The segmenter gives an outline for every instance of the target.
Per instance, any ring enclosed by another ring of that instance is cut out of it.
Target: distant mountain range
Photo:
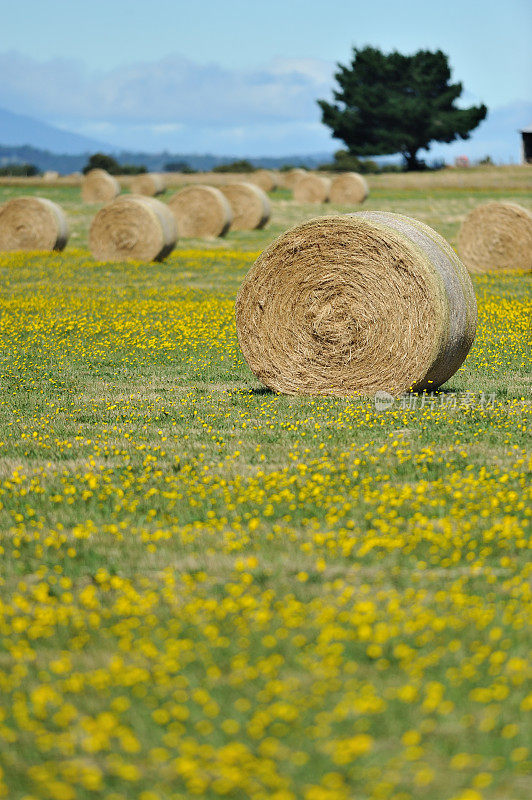
[[[93,139],[63,130],[25,115],[16,114],[0,107],[0,166],[11,163],[32,163],[41,170],[56,170],[62,174],[80,171],[86,164],[90,153],[101,152],[113,155],[120,163],[146,166],[149,171],[161,171],[168,162],[183,162],[196,170],[207,171],[218,165],[237,159],[239,156],[218,156],[207,154],[173,154],[169,152],[151,153],[120,151],[115,147]],[[256,166],[274,168],[287,164],[299,166],[315,167],[331,158],[330,151],[306,156],[296,155],[277,158],[268,157],[251,159]]]
[[[41,150],[73,155],[89,151],[92,152],[103,149],[109,151],[114,149],[103,143],[84,136],[69,132],[29,116],[14,113],[5,109],[0,108],[0,145],[4,147],[9,146],[19,147],[26,145],[36,147]]]
[[[67,131],[25,115],[16,114],[0,107],[0,166],[10,163],[32,163],[41,170],[58,170],[62,175],[81,170],[87,162],[89,153],[104,152],[113,155],[120,163],[146,166],[149,171],[161,171],[168,162],[183,162],[196,170],[208,171],[215,166],[243,157],[202,154],[149,153],[122,151],[106,143]],[[428,161],[439,157],[451,161],[459,151],[473,159],[490,154],[496,161],[518,161],[520,148],[518,130],[532,122],[532,102],[518,102],[490,111],[488,118],[472,136],[470,140],[456,142],[450,145],[434,144],[427,156]],[[289,155],[281,157],[254,157],[248,158],[254,165],[267,168],[278,168],[287,164],[312,168],[331,160],[332,152],[321,152],[308,155]],[[340,147],[339,143],[331,146],[331,150]],[[382,157],[389,161],[394,157]]]
[[[152,153],[121,151],[106,143],[60,129],[31,117],[14,113],[0,107],[0,166],[11,163],[30,163],[42,170],[56,170],[62,174],[80,171],[86,164],[90,153],[101,152],[113,155],[120,163],[146,166],[149,171],[161,171],[169,162],[184,162],[194,170],[207,171],[218,165],[241,158],[241,156],[217,156],[209,154],[177,154],[166,151],[159,153]],[[262,157],[250,159],[257,167],[276,168],[286,164],[290,164],[312,168],[331,159],[330,151],[303,156],[297,155],[276,158],[272,157]]]

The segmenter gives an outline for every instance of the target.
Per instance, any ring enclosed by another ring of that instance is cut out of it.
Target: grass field
[[[290,223],[339,209],[293,205],[284,191],[275,192],[272,224],[264,231],[235,234],[218,243],[183,242],[164,264],[97,264],[84,249],[92,208],[82,206],[75,187],[51,187],[45,194],[65,205],[75,235],[64,254],[0,254],[1,288],[0,317],[0,513],[2,565],[0,583],[0,798],[59,800],[181,800],[195,796],[266,800],[524,800],[532,796],[529,661],[532,568],[528,563],[530,502],[527,425],[530,419],[530,276],[514,273],[475,277],[480,327],[470,356],[454,378],[434,396],[402,398],[379,410],[372,400],[282,397],[262,389],[244,364],[236,340],[232,309],[238,285],[260,250]],[[437,176],[423,176],[418,186],[401,175],[370,178],[372,195],[365,207],[405,212],[428,222],[455,244],[459,220],[471,207],[490,198],[512,199],[532,209],[530,186],[515,169],[448,186]],[[0,201],[29,190],[1,186]]]

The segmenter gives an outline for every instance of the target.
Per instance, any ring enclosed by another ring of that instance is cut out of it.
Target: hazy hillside
[[[14,113],[0,107],[0,146],[14,146],[18,147],[28,145],[44,150],[49,150],[56,153],[75,154],[102,149],[113,150],[110,146],[96,140],[64,130],[29,116]]]

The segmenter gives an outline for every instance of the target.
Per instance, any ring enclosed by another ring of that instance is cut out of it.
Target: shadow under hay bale
[[[100,261],[120,261],[127,260],[150,261],[161,261],[174,249],[177,239],[177,228],[173,214],[165,204],[151,197],[132,195],[125,195],[117,199],[99,211],[92,223],[89,234],[89,246],[94,258]]]
[[[230,230],[250,230],[262,228],[267,224],[271,214],[271,207],[267,196],[264,191],[257,186],[248,182],[239,182],[221,186],[220,189],[230,204],[233,217]]]
[[[433,390],[448,380],[463,363],[474,339],[477,317],[476,301],[470,277],[450,246],[431,228],[413,219],[385,212],[361,212],[312,220],[287,231],[260,255],[244,281],[236,300],[236,322],[240,348],[250,368],[263,384],[278,392],[294,394],[347,396],[357,392],[369,396],[382,389],[395,395],[408,390]]]
[[[35,197],[20,197],[9,201],[0,207],[0,251],[32,250],[57,251],[64,249],[69,237],[69,229],[66,217],[62,208],[55,203],[45,198]]]
[[[215,238],[225,235],[229,229],[232,219],[232,212],[229,202],[219,189],[210,186],[196,185],[186,187],[171,197],[168,202],[168,206],[175,218],[179,237],[192,238]]]
[[[120,194],[120,186],[117,180],[106,171],[99,168],[91,170],[83,177],[81,189],[83,201],[87,203],[109,203]]]
[[[458,249],[460,256],[471,273],[479,273],[491,270],[518,269],[528,271],[532,269],[532,214],[526,209],[516,204],[508,202],[490,202],[479,206],[469,213],[461,225],[458,237]]]

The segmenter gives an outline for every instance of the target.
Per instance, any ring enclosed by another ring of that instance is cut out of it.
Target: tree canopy
[[[427,149],[433,141],[449,143],[459,138],[467,139],[474,128],[486,117],[487,109],[485,105],[460,108],[455,105],[463,90],[462,83],[451,83],[451,73],[447,55],[440,50],[435,52],[421,50],[412,55],[404,55],[396,51],[386,54],[373,46],[360,49],[354,47],[352,62],[346,66],[339,64],[335,77],[339,88],[334,91],[334,103],[318,100],[322,113],[322,120],[332,131],[335,138],[343,140],[353,156],[370,156],[401,153],[408,169],[414,169],[420,165],[416,155],[420,149]]]
[[[84,174],[93,169],[98,168],[106,170],[109,174],[114,175],[142,174],[147,172],[147,168],[143,165],[121,164],[113,157],[102,153],[95,153],[90,156],[88,161],[82,171]]]

